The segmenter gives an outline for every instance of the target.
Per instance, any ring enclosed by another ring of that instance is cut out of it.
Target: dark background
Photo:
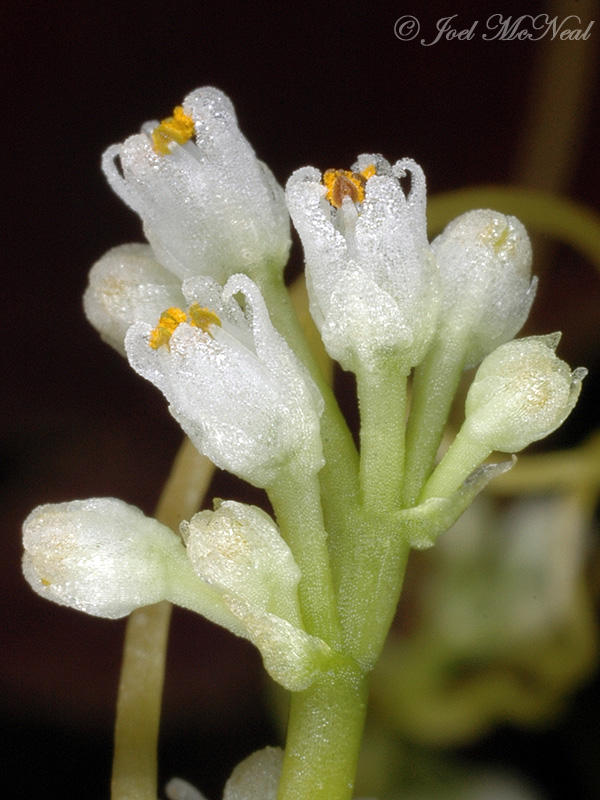
[[[562,42],[556,62],[539,86],[535,74],[549,42],[450,41],[426,47],[394,37],[394,21],[413,13],[430,41],[438,18],[456,13],[460,28],[480,19],[480,31],[491,14],[555,13],[547,3],[493,2],[476,3],[377,3],[358,9],[341,2],[310,5],[223,3],[23,3],[2,14],[1,47],[6,98],[2,117],[3,243],[2,426],[3,606],[6,610],[0,672],[0,710],[6,729],[7,770],[17,782],[16,796],[107,798],[111,751],[111,728],[124,624],[94,619],[46,603],[29,591],[20,574],[20,521],[38,503],[112,494],[151,512],[181,437],[160,396],[103,343],[86,322],[80,304],[89,266],[111,246],[143,238],[138,220],[110,191],[98,167],[103,148],[137,130],[144,119],[165,117],[196,86],[211,84],[222,88],[234,101],[242,130],[282,183],[300,165],[347,167],[360,152],[381,152],[391,160],[410,154],[424,166],[431,194],[472,184],[520,181],[530,186],[547,187],[554,161],[553,148],[568,154],[570,167],[557,180],[563,193],[596,208],[600,174],[598,154],[599,84],[593,67],[585,90],[573,104],[550,101],[548,162],[538,165],[527,133],[535,103],[558,90],[568,66],[587,58],[590,42]],[[277,740],[260,704],[260,663],[252,649],[201,621],[175,614],[166,701],[162,772],[189,777],[215,800],[232,765],[251,750]],[[600,284],[592,267],[564,247],[534,269],[545,274],[527,332],[565,331],[561,356],[591,369],[577,413],[550,444],[576,444],[597,423]],[[563,717],[541,734],[500,732],[483,743],[479,755],[520,768],[553,797],[599,797],[597,778],[586,773],[584,753],[598,744],[598,689],[584,686]],[[592,45],[600,45],[600,16],[596,3],[562,2],[559,13],[599,20],[592,30]],[[244,499],[255,496],[239,484],[219,478],[218,494]],[[567,137],[564,119],[576,122]]]

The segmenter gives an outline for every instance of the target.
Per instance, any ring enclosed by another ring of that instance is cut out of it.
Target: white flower
[[[421,168],[411,159],[401,159],[392,168],[381,156],[362,154],[350,171],[330,170],[322,178],[318,171],[309,167],[298,170],[290,177],[286,189],[286,197],[291,217],[303,243],[311,312],[328,351],[344,368],[356,371],[358,365],[368,368],[378,359],[397,353],[407,371],[422,360],[434,332],[437,318],[437,269],[426,235],[426,181]],[[400,182],[409,173],[411,190],[406,195]]]
[[[160,263],[182,278],[196,274],[207,274],[223,284],[230,275],[267,266],[282,269],[286,262],[290,245],[289,222],[282,191],[267,167],[259,161],[238,128],[233,106],[227,97],[216,89],[207,86],[190,93],[169,119],[146,123],[142,132],[108,148],[103,157],[103,169],[112,188],[142,219],[145,233]]]
[[[166,599],[192,609],[239,635],[245,635],[238,621],[228,610],[215,590],[198,579],[191,566],[181,540],[171,530],[154,519],[146,517],[139,509],[114,498],[93,498],[88,500],[42,505],[31,512],[23,524],[23,572],[31,587],[42,597],[90,614],[107,618],[119,618],[140,607]]]
[[[231,277],[223,290],[207,278],[197,278],[184,284],[184,294],[192,304],[189,315],[179,309],[169,309],[153,332],[147,324],[137,323],[131,327],[126,338],[127,354],[132,367],[162,390],[170,404],[170,411],[199,450],[216,464],[261,487],[272,485],[281,469],[293,461],[303,470],[314,472],[321,468],[323,461],[318,423],[324,402],[307,373],[281,336],[273,328],[263,299],[256,285],[244,275]],[[245,297],[245,313],[234,298],[237,293]]]
[[[451,222],[432,244],[439,268],[441,291],[441,306],[439,336],[454,341],[464,350],[465,365],[469,367],[477,364],[496,347],[513,338],[525,322],[535,295],[537,280],[531,277],[531,246],[526,230],[517,218],[488,210],[474,210],[461,215]]]
[[[568,365],[557,357],[554,352],[560,338],[560,333],[546,336],[536,336],[511,341],[497,348],[480,365],[467,395],[465,407],[465,422],[460,432],[469,439],[484,445],[491,451],[517,452],[532,442],[544,438],[561,425],[575,405],[581,389],[581,383],[587,372],[583,367],[572,372]]]
[[[83,298],[85,315],[106,342],[125,356],[124,339],[130,324],[140,321],[153,323],[165,308],[184,305],[180,280],[157,262],[149,245],[143,244],[128,244],[113,248],[94,264],[89,275],[89,282]]]
[[[197,574],[206,582],[221,592],[224,603],[241,622],[249,638],[260,650],[267,670],[274,679],[289,689],[297,691],[306,688],[327,664],[331,654],[330,648],[321,640],[303,631],[297,591],[301,574],[291,552],[271,518],[259,508],[231,501],[218,504],[215,511],[201,511],[188,522],[181,523],[181,534],[186,543],[189,557]]]

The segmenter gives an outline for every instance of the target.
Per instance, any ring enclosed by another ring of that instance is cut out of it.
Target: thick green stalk
[[[301,571],[302,575],[299,585],[299,598],[305,627],[309,633],[319,636],[334,647],[339,643],[339,632],[333,583],[329,561],[329,555],[320,498],[320,486],[317,476],[299,469],[280,473],[276,483],[267,490],[283,537],[288,544]]]
[[[345,560],[338,590],[338,608],[343,631],[345,652],[359,662],[364,669],[372,668],[380,654],[395,614],[401,591],[410,548],[407,537],[391,515],[361,515],[355,519],[351,556]]]
[[[357,371],[357,385],[360,414],[360,479],[362,504],[366,509],[377,512],[389,511],[400,507],[404,462],[404,447],[407,376],[393,358],[384,365],[371,370],[363,369]]]
[[[307,690],[292,694],[284,761],[278,796],[279,800],[351,800],[358,755],[363,729],[368,689],[366,676],[357,670],[348,668],[342,671],[328,673]]]
[[[415,370],[412,390],[411,407],[406,434],[406,450],[405,475],[403,493],[403,506],[409,507],[414,505],[431,470],[440,444],[452,402],[460,380],[464,364],[464,349],[454,341],[444,338],[438,338],[423,361]]]

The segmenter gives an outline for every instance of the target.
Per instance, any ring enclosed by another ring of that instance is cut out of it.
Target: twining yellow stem
[[[167,601],[133,611],[128,620],[118,693],[111,791],[111,800],[154,800],[158,797],[157,776],[157,749],[166,653],[171,607]],[[214,470],[213,463],[198,453],[187,438],[179,450],[157,506],[156,518],[176,531],[181,520],[190,517],[199,507],[209,486]]]

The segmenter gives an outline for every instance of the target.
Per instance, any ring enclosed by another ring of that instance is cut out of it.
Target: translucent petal
[[[184,323],[179,325],[170,338],[169,344],[156,350],[149,347],[150,328],[141,324],[133,325],[126,336],[126,350],[132,367],[162,390],[169,401],[171,412],[199,450],[216,464],[259,486],[268,486],[274,481],[280,469],[292,458],[299,460],[303,468],[316,472],[323,465],[319,431],[320,400],[310,380],[287,345],[270,323],[260,294],[246,278],[238,279],[222,296],[223,326],[214,325],[208,333]],[[251,321],[231,312],[231,293],[241,288],[249,299],[247,313]]]
[[[318,172],[311,168],[300,169],[292,175],[286,187],[288,208],[302,241],[305,253],[307,282],[311,312],[329,353],[347,369],[357,369],[357,360],[365,367],[370,367],[380,358],[395,353],[408,369],[422,359],[434,334],[437,320],[437,268],[427,241],[425,211],[425,180],[421,168],[410,159],[404,159],[391,168],[385,160],[374,154],[362,154],[353,166],[354,171],[376,166],[376,173],[366,179],[364,201],[355,203],[346,196],[338,209],[329,204]],[[411,179],[411,189],[406,194],[400,181],[409,172]]]

